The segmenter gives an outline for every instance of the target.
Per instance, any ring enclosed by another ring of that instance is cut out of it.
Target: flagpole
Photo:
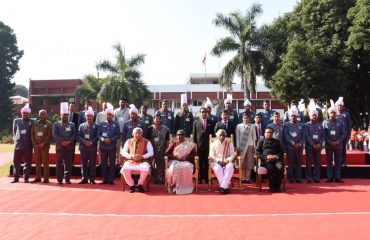
[[[206,65],[206,61],[207,63],[206,57],[206,53],[205,53],[203,61],[205,69],[205,84],[207,82],[206,77],[207,79],[207,71],[206,68],[207,70]]]

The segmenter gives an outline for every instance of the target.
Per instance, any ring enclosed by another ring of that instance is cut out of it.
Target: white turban
[[[308,106],[309,114],[310,118],[311,117],[315,114],[316,115],[318,115],[318,110],[317,112],[315,101],[312,99],[311,99]]]
[[[134,104],[130,104],[129,107],[130,107],[129,111],[129,115],[130,114],[133,112],[137,114],[138,114],[138,110],[135,106]]]
[[[181,94],[181,107],[183,104],[187,104],[187,94]]]
[[[89,106],[87,111],[85,112],[85,116],[90,115],[94,116],[92,115],[94,115],[94,111],[93,111],[92,107]]]
[[[21,110],[21,113],[25,113],[26,112],[27,113],[31,113],[31,110],[28,103],[26,104],[25,105]]]
[[[213,105],[210,99],[207,97],[207,102],[206,102],[204,107],[208,108],[208,107],[212,108],[213,106]]]
[[[247,106],[251,106],[252,104],[247,98],[244,102],[244,107]]]
[[[341,105],[344,106],[344,104],[343,97],[339,97],[337,101],[335,102],[335,106]]]
[[[331,106],[328,110],[328,113],[334,112],[337,113],[337,110],[334,103],[332,99],[330,99]]]
[[[225,106],[227,103],[232,103],[233,97],[232,99],[232,94],[227,94],[227,97],[224,101]]]
[[[60,105],[60,114],[69,114],[68,103],[69,102],[61,102]]]
[[[109,114],[114,114],[113,105],[111,103],[107,102],[107,108],[105,110],[105,114],[111,113]]]
[[[298,116],[298,110],[296,106],[292,106],[289,111],[290,112],[288,112],[290,116],[294,116],[292,115],[297,116]]]

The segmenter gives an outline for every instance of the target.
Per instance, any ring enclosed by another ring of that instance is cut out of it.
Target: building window
[[[44,97],[33,97],[32,100],[32,104],[37,105],[45,105],[44,101]]]
[[[203,105],[202,102],[203,101],[192,101],[192,106],[198,106],[199,107]]]
[[[263,109],[264,107],[263,106],[263,102],[265,101],[261,100],[257,100],[256,102],[255,100],[256,108],[257,109]]]
[[[181,108],[181,102],[179,101],[172,101],[172,104],[173,108],[177,109],[175,108]],[[171,106],[170,104],[169,106]]]
[[[58,105],[60,102],[60,98],[58,97],[48,97],[48,104],[51,105]]]

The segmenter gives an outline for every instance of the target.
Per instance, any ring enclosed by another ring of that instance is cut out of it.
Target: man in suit
[[[199,161],[199,177],[198,179],[199,183],[202,183],[203,178],[205,182],[208,183],[208,169],[209,141],[209,135],[215,136],[213,127],[215,123],[211,120],[207,118],[208,116],[207,108],[203,107],[200,110],[201,114],[201,118],[195,120],[193,124],[193,140],[195,144],[197,144],[198,149]]]
[[[234,145],[236,145],[236,141],[235,134],[236,126],[233,120],[229,120],[229,111],[227,111],[226,109],[222,111],[221,117],[221,121],[217,122],[215,126],[215,131],[216,133],[219,129],[223,129],[226,131],[227,137],[231,137],[231,134],[233,134],[233,139]]]
[[[72,122],[73,123],[75,127],[75,131],[76,133],[78,132],[79,122],[79,115],[76,111],[76,106],[75,102],[70,102],[69,105],[69,109],[68,122]],[[75,151],[73,151],[72,154],[72,164],[73,164],[75,157]],[[75,138],[72,143],[73,147],[73,149],[75,149],[76,141],[77,138]]]

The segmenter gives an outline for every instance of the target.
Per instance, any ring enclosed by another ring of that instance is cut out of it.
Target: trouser
[[[125,179],[126,183],[130,186],[134,186],[134,181],[131,174],[132,174],[132,171],[140,171],[140,177],[138,181],[138,185],[143,185],[150,171],[150,165],[146,162],[141,163],[138,165],[132,166],[131,167],[129,162],[125,162],[122,168],[121,172]]]
[[[75,151],[76,141],[77,143],[76,138],[72,143],[73,148],[71,162],[72,166],[75,162]]]
[[[321,172],[321,148],[316,150],[316,149],[310,147],[305,149],[306,151],[306,164],[305,175],[307,180],[314,180],[318,181],[320,180]],[[312,170],[312,162],[314,165],[313,172]]]
[[[199,177],[198,181],[201,182],[204,178],[204,180],[207,184],[208,180],[208,174],[209,164],[208,160],[209,150],[205,150],[203,151],[199,151]]]
[[[217,162],[213,167],[213,170],[218,180],[219,184],[221,188],[227,189],[228,187],[234,171],[234,164],[232,163],[227,163],[225,167],[221,167]]]
[[[114,150],[100,150],[101,156],[101,169],[103,181],[113,181],[114,179],[115,174],[116,154],[116,149],[112,149]],[[109,167],[109,172],[107,168]]]
[[[45,148],[37,149],[35,147],[34,152],[34,154],[36,162],[36,179],[41,179],[41,176],[43,175],[44,179],[48,179],[49,177],[49,147]],[[42,175],[42,168],[43,166],[43,173]]]
[[[291,149],[287,149],[288,165],[288,179],[291,180],[300,180],[301,178],[301,166],[302,152],[302,148],[300,148],[296,150]]]
[[[282,161],[267,161],[261,165],[266,168],[269,180],[269,188],[272,189],[280,189],[282,179],[284,175],[284,166]]]
[[[56,165],[56,173],[57,181],[62,181],[63,177],[63,164],[64,166],[64,176],[65,180],[70,180],[71,176],[72,165],[72,161],[73,151],[75,151],[71,149],[68,149],[64,150],[57,150],[56,153],[57,160]]]
[[[96,172],[96,151],[82,151],[80,152],[81,156],[81,175],[83,179],[87,179],[88,178],[91,180],[95,180]]]
[[[327,179],[333,179],[333,175],[336,180],[341,180],[341,164],[342,150],[340,145],[338,148],[339,149],[326,148],[326,152],[327,172]],[[333,171],[333,155],[334,157],[334,174]]]
[[[344,141],[343,139],[341,150],[341,157],[342,161],[341,164],[346,164],[346,158],[347,146],[346,148],[347,144],[347,139],[345,139]]]
[[[255,153],[255,148],[252,144],[252,146],[247,146],[247,149],[245,155],[241,164],[240,169],[242,172],[242,176],[244,181],[245,180],[249,181],[251,178],[251,174],[253,167],[254,169],[255,163],[254,155]]]
[[[15,149],[14,151],[13,162],[14,165],[13,170],[13,175],[14,179],[19,179],[21,167],[21,163],[23,162],[25,163],[23,169],[23,175],[25,179],[28,179],[30,175],[31,171],[32,161],[32,149],[26,150]]]

